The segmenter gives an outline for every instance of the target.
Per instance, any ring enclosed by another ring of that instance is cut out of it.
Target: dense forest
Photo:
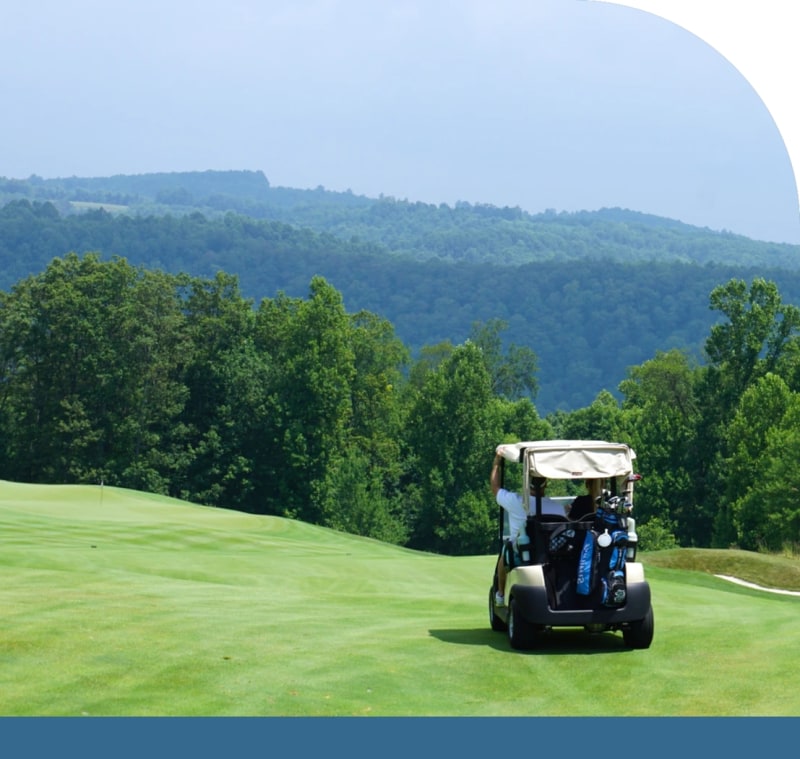
[[[187,202],[200,195],[195,184],[164,187],[157,175],[148,191],[119,179],[94,191],[36,180],[0,182],[0,190],[12,194],[0,210],[0,253],[5,279],[0,301],[0,470],[7,481],[116,484],[246,512],[284,515],[425,550],[464,555],[492,551],[494,508],[488,488],[488,469],[497,442],[552,437],[621,439],[636,448],[642,479],[636,494],[642,548],[682,545],[784,550],[800,542],[800,514],[792,497],[800,485],[796,464],[800,442],[800,311],[797,307],[797,271],[786,263],[767,269],[754,261],[780,259],[786,250],[732,236],[696,230],[700,262],[690,259],[692,229],[620,211],[552,218],[565,241],[568,226],[615,238],[618,254],[580,256],[578,241],[562,255],[552,242],[538,259],[529,239],[523,246],[530,261],[461,260],[418,248],[406,253],[369,234],[299,225],[231,210],[220,200],[220,213]],[[387,199],[373,201],[320,191],[319,219],[366,213],[406,214],[414,205]],[[485,232],[505,213],[513,223],[538,224],[514,209],[425,208],[427,235],[410,225],[406,240],[432,238],[456,212],[490,220]],[[657,239],[686,237],[673,256],[643,256],[649,227]],[[276,204],[242,193],[240,202],[290,215],[300,204]],[[165,214],[153,209],[178,196],[184,205]],[[719,241],[717,254],[703,253],[706,238]],[[225,180],[258,180],[256,175],[234,173]]]
[[[260,172],[199,172],[99,179],[0,180],[0,287],[7,288],[68,252],[97,252],[107,260],[117,254],[136,266],[212,278],[218,270],[238,276],[243,294],[255,302],[282,292],[292,297],[305,297],[311,277],[322,276],[340,292],[349,311],[367,310],[387,319],[416,358],[423,347],[449,341],[457,345],[468,337],[474,325],[498,318],[509,324],[502,340],[529,347],[538,357],[537,391],[532,397],[541,413],[585,407],[603,390],[620,397],[618,387],[627,370],[662,350],[677,348],[703,363],[703,341],[716,316],[708,306],[708,292],[732,278],[765,277],[776,283],[787,302],[800,302],[800,275],[798,246],[767,244],[618,209],[570,214],[548,212],[534,216],[515,209],[459,204],[454,208],[312,190],[273,189]]]
[[[4,480],[44,483],[101,483],[162,493],[213,506],[287,516],[420,549],[455,554],[477,554],[492,551],[494,508],[489,491],[487,466],[499,441],[558,437],[625,440],[637,450],[641,474],[636,506],[642,548],[682,545],[782,550],[800,541],[800,518],[794,495],[800,484],[796,463],[800,443],[800,309],[783,303],[774,282],[733,280],[712,290],[709,304],[722,317],[704,341],[710,363],[699,367],[678,350],[665,351],[630,369],[621,384],[622,402],[602,391],[588,407],[541,417],[530,398],[536,375],[536,356],[522,345],[501,346],[502,321],[477,325],[464,343],[431,346],[414,361],[388,321],[367,311],[348,313],[339,292],[321,277],[313,277],[306,299],[280,294],[254,305],[240,293],[236,277],[219,272],[212,280],[132,267],[126,260],[70,253],[0,295],[0,463]]]

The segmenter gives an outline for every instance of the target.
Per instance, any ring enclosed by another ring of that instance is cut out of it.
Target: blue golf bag
[[[613,510],[606,510],[601,507],[597,510],[593,529],[587,530],[579,559],[576,592],[581,595],[587,596],[593,593],[598,586],[598,576],[602,604],[608,606],[620,606],[624,604],[627,596],[624,570],[628,539],[626,518]]]

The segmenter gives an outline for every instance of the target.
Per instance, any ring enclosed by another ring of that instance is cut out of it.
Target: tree
[[[739,517],[743,532],[748,524],[753,525],[748,537],[758,549],[774,551],[788,550],[795,555],[800,543],[800,509],[798,498],[800,491],[800,480],[797,463],[800,452],[800,396],[793,394],[782,423],[769,431],[764,459],[765,465],[763,476],[751,490],[740,507]]]
[[[711,308],[720,311],[728,320],[712,326],[705,348],[710,362],[697,389],[698,406],[705,411],[698,421],[692,473],[696,486],[695,502],[702,505],[704,514],[697,526],[703,526],[704,533],[694,535],[698,545],[710,544],[714,515],[720,508],[720,493],[725,493],[730,479],[725,467],[731,453],[726,447],[726,429],[745,391],[759,379],[786,366],[788,357],[796,354],[797,332],[800,325],[800,308],[782,303],[776,285],[761,278],[755,278],[749,289],[744,281],[736,279],[714,289],[710,297]]]
[[[504,320],[494,318],[483,324],[477,322],[473,323],[470,339],[481,350],[487,370],[491,378],[493,394],[513,400],[526,395],[535,400],[538,387],[536,376],[537,370],[537,362],[535,354],[530,348],[512,343],[508,346],[507,353],[503,354],[500,333],[509,326]]]
[[[326,486],[332,497],[327,503],[328,507],[324,519],[326,526],[353,534],[367,536],[383,541],[402,545],[406,543],[409,533],[409,514],[398,506],[403,502],[387,494],[384,479],[385,473],[370,457],[370,451],[353,444],[327,471]]]
[[[353,412],[352,395],[355,372],[355,358],[350,331],[350,320],[344,308],[341,295],[320,276],[311,280],[309,299],[304,301],[280,295],[276,299],[263,301],[257,315],[257,346],[266,353],[270,369],[271,414],[260,456],[262,479],[267,485],[265,496],[268,510],[314,523],[320,523],[333,506],[333,496],[325,490],[326,472],[347,454],[348,436]]]
[[[403,544],[407,540],[412,519],[400,487],[403,470],[401,450],[401,434],[404,422],[404,378],[402,372],[409,360],[407,348],[395,337],[391,323],[369,312],[360,312],[351,317],[349,339],[354,355],[354,373],[351,388],[351,414],[346,447],[341,456],[330,464],[325,480],[326,504],[324,523],[330,527],[391,542]]]
[[[733,419],[725,430],[725,448],[728,452],[724,465],[727,481],[715,527],[715,544],[725,548],[733,544],[745,549],[754,550],[762,546],[767,539],[769,519],[775,512],[775,501],[764,497],[764,490],[774,490],[774,483],[767,482],[766,478],[775,458],[782,461],[792,446],[793,434],[788,434],[797,412],[787,418],[788,411],[800,402],[781,378],[773,374],[767,374],[745,391]],[[784,441],[788,447],[784,450],[775,447],[778,440]],[[790,493],[800,482],[799,478],[789,486]]]
[[[497,406],[501,421],[501,438],[495,443],[551,439],[555,434],[549,421],[541,419],[532,401],[528,398],[522,398],[516,401],[511,401],[504,399],[497,399]]]
[[[187,431],[191,455],[180,480],[181,496],[204,504],[251,511],[260,509],[253,456],[258,449],[260,428],[266,414],[267,370],[263,358],[254,347],[255,317],[251,301],[242,297],[237,277],[219,271],[212,280],[193,278],[186,283],[187,294],[185,308],[187,326],[192,342],[192,352],[186,355],[185,381],[189,395],[182,421]]]
[[[54,259],[42,274],[25,279],[0,300],[0,349],[3,371],[4,470],[11,479],[39,482],[103,482],[164,492],[181,455],[178,429],[174,424],[185,402],[180,360],[187,342],[174,277],[133,268],[123,258],[101,263],[96,253]]]
[[[491,380],[480,350],[473,342],[459,346],[436,370],[429,373],[410,411],[406,436],[412,481],[407,486],[417,499],[414,507],[419,516],[410,542],[413,547],[447,553],[460,553],[478,546],[491,551],[494,513],[488,498],[475,496],[486,492],[488,460],[500,434],[500,413],[491,393]]]
[[[624,397],[622,408],[629,435],[628,441],[637,452],[637,468],[644,477],[637,486],[636,515],[643,522],[658,519],[663,529],[674,530],[681,541],[688,545],[697,537],[695,530],[697,522],[703,519],[699,513],[692,474],[694,469],[695,431],[699,414],[695,397],[697,371],[687,355],[677,349],[666,352],[658,352],[654,358],[637,367],[630,367],[627,378],[619,385]]]
[[[710,307],[727,317],[727,321],[713,326],[704,347],[710,363],[723,376],[719,388],[725,392],[720,400],[727,401],[725,409],[730,411],[748,386],[756,379],[776,369],[789,343],[795,339],[800,323],[800,309],[795,306],[782,304],[776,284],[756,277],[748,290],[745,281],[734,279],[714,289],[710,297]]]
[[[559,437],[566,439],[601,440],[628,442],[628,435],[625,428],[625,418],[617,400],[609,391],[601,391],[591,405],[560,417]]]
[[[420,389],[424,384],[429,374],[437,370],[441,365],[445,361],[450,357],[455,349],[455,346],[449,341],[444,341],[435,345],[426,345],[421,347],[417,358],[411,366],[409,374],[409,383],[412,388]]]

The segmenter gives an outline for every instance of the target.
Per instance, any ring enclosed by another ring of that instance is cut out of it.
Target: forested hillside
[[[637,452],[637,529],[643,550],[685,545],[792,551],[800,542],[800,526],[795,495],[800,485],[796,463],[800,447],[800,308],[784,303],[775,284],[761,278],[730,281],[713,289],[708,299],[719,320],[703,340],[709,364],[696,367],[681,350],[661,351],[628,371],[620,386],[621,402],[603,392],[587,407],[540,416],[528,395],[536,383],[536,356],[524,345],[501,346],[502,323],[497,318],[476,327],[462,344],[427,347],[415,361],[388,321],[369,311],[348,312],[338,291],[321,277],[313,277],[305,299],[279,294],[254,304],[240,293],[237,278],[223,272],[205,278],[134,267],[122,258],[102,262],[97,254],[70,253],[0,293],[0,477],[14,482],[105,483],[253,513],[279,514],[424,550],[457,554],[477,554],[492,551],[496,509],[488,487],[487,465],[498,442],[523,438],[611,439],[628,441]],[[551,494],[572,496],[581,484],[555,482]]]
[[[637,488],[641,546],[689,545],[793,550],[800,540],[796,507],[800,382],[800,288],[796,247],[771,245],[619,210],[531,216],[514,209],[432,206],[334,193],[273,188],[256,172],[211,173],[88,180],[6,180],[0,187],[0,388],[0,470],[6,479],[36,482],[105,482],[245,511],[281,514],[422,549],[452,553],[491,551],[493,509],[487,494],[487,463],[496,441],[523,436],[621,439],[634,445],[643,479]]]
[[[415,259],[515,265],[531,262],[600,259],[630,263],[641,261],[708,263],[799,269],[798,246],[754,241],[739,235],[721,233],[629,210],[613,209],[575,213],[548,211],[534,215],[515,208],[465,203],[433,205],[388,197],[370,198],[351,193],[272,187],[262,172],[217,171],[89,178],[9,180],[0,177],[0,204],[22,199],[52,202],[63,215],[101,207],[138,216],[183,215],[199,212],[210,218],[232,213],[331,234],[341,240],[372,242],[391,252]]]
[[[800,302],[799,249],[795,246],[768,244],[618,209],[570,214],[549,212],[533,216],[517,209],[459,204],[454,208],[317,190],[274,189],[260,172],[201,172],[87,179],[0,180],[0,288],[9,289],[20,279],[43,270],[55,256],[93,251],[105,259],[120,255],[136,266],[212,278],[219,270],[238,276],[243,294],[255,303],[283,292],[292,297],[306,297],[313,276],[321,275],[341,293],[348,311],[366,310],[385,317],[415,356],[425,346],[466,340],[474,324],[499,319],[508,324],[502,339],[532,349],[538,360],[537,407],[541,413],[585,407],[604,389],[616,394],[627,369],[663,350],[679,347],[700,362],[703,342],[716,316],[709,308],[709,292],[730,279],[763,276],[777,283],[786,302]]]

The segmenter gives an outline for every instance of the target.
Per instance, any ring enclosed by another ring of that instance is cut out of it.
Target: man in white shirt
[[[490,477],[492,490],[497,503],[508,513],[510,538],[499,555],[497,566],[497,588],[495,598],[495,603],[500,606],[505,604],[504,594],[506,578],[510,563],[510,554],[514,551],[520,534],[524,531],[528,514],[525,510],[522,495],[501,487],[500,480],[500,465],[502,457],[496,453]],[[548,482],[544,477],[533,477],[531,481],[531,509],[534,514],[536,496],[541,493],[541,513],[565,516],[564,505],[543,496]]]

